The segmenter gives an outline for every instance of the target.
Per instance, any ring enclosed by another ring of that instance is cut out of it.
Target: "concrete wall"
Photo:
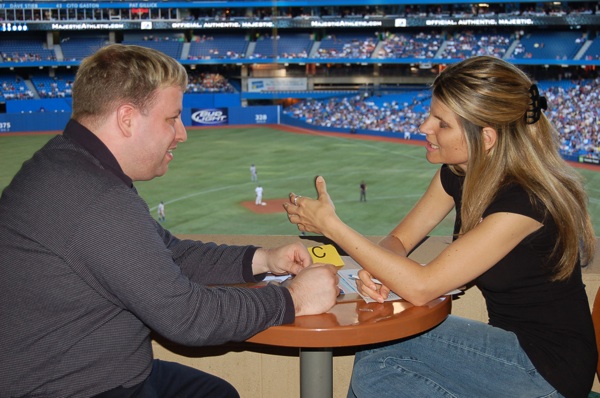
[[[157,338],[154,342],[155,358],[179,362],[202,370],[226,379],[236,387],[243,398],[259,398],[300,397],[299,363],[298,350],[293,348],[270,347],[245,343],[238,343],[215,347],[190,348],[171,345]],[[185,235],[180,237],[238,245],[252,244],[265,247],[274,247],[301,239],[296,236],[204,235]],[[355,348],[334,349],[334,398],[345,398],[351,373]],[[486,322],[487,312],[483,298],[478,289],[472,288],[453,302],[452,314]],[[591,307],[597,291],[600,286],[600,239],[597,244],[595,261],[583,270],[583,276]],[[423,263],[428,262],[452,240],[448,237],[432,237],[411,254],[411,258]],[[306,239],[302,239],[306,246],[314,246],[320,243]],[[600,383],[596,380],[594,386],[594,391],[600,391]],[[381,237],[370,237],[374,242],[378,241]]]

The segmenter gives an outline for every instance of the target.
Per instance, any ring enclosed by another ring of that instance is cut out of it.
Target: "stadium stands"
[[[238,93],[240,105],[271,105],[293,102],[292,98],[314,98],[284,111],[296,115],[300,106],[308,122],[350,129],[396,132],[414,132],[427,108],[427,95],[406,90],[406,85],[424,87],[445,64],[476,55],[494,55],[523,66],[537,79],[553,79],[545,89],[553,94],[548,116],[558,119],[564,150],[572,154],[598,153],[598,107],[597,68],[600,64],[600,39],[598,35],[600,3],[513,3],[401,4],[380,0],[368,5],[347,5],[341,0],[324,0],[322,5],[290,7],[271,6],[248,8],[240,1],[209,7],[199,2],[189,2],[189,7],[170,7],[171,0],[149,4],[145,7],[121,6],[126,2],[104,1],[84,3],[67,0],[55,10],[45,2],[42,7],[19,7],[17,1],[0,8],[0,82],[0,111],[10,108],[2,103],[30,102],[29,109],[38,109],[33,100],[69,98],[74,72],[68,69],[110,41],[152,47],[177,59],[188,68],[190,79],[187,93]],[[100,22],[117,25],[115,30],[93,25]],[[265,87],[264,91],[249,90],[257,86]],[[284,76],[285,84],[274,82]],[[397,90],[388,98],[388,89]],[[340,92],[352,93],[342,98]]]
[[[26,83],[26,81],[17,75],[13,74],[4,73],[0,75],[1,92],[3,97],[8,100],[19,99],[28,99],[35,98],[34,94],[30,87]]]
[[[46,75],[38,74],[31,76],[31,81],[34,85],[37,91],[39,98],[60,98],[71,97],[72,91],[72,84],[74,80],[74,74],[68,74],[62,73],[59,75],[52,77]]]
[[[300,34],[289,34],[271,35],[265,34],[256,40],[254,49],[250,56],[251,59],[262,59],[283,58],[287,59],[300,58],[308,58],[311,49],[314,42],[310,34],[306,33]]]
[[[518,46],[509,58],[517,59],[522,58],[564,60],[573,59],[581,49],[586,41],[581,32],[573,31],[564,31],[560,32],[552,31],[540,31],[528,33],[521,38]]]
[[[375,50],[378,43],[377,37],[373,34],[358,34],[337,33],[330,34],[320,40],[320,45],[313,58],[332,59],[340,58],[361,59],[370,58]]]
[[[418,128],[427,112],[429,99],[428,90],[410,91],[392,96],[372,97],[365,95],[357,95],[350,97],[338,97],[325,100],[308,100],[299,102],[284,109],[283,114],[305,121],[308,125],[356,130],[367,130],[399,133],[399,137],[407,137],[405,133],[418,134]],[[540,82],[539,85],[548,100],[549,107],[545,114],[555,125],[559,133],[561,151],[567,155],[600,157],[600,77],[594,80],[553,82]]]
[[[4,39],[0,39],[0,51],[1,57],[4,62],[12,62],[16,63],[25,62],[32,62],[46,60],[57,60],[56,55],[53,49],[48,49],[44,47],[44,43],[36,39]]]
[[[244,35],[236,35],[217,34],[211,35],[194,36],[190,42],[190,46],[188,56],[188,60],[217,59],[232,59],[245,58],[248,48],[249,43],[246,39]]]
[[[60,44],[61,50],[62,48],[63,59],[69,61],[79,61],[98,50],[109,42],[109,38],[108,35],[94,35],[92,36],[71,36],[61,39]]]
[[[122,40],[122,44],[144,46],[158,50],[176,59],[182,59],[183,39],[183,34],[174,34],[160,35],[152,35],[130,34],[126,35]]]
[[[505,33],[493,34],[466,32],[459,32],[445,42],[439,58],[448,59],[463,59],[479,55],[490,55],[502,58],[505,56],[512,42],[511,35]]]
[[[596,38],[592,40],[589,46],[586,50],[582,57],[582,59],[587,60],[599,60],[600,58],[600,37],[596,37]]]
[[[403,58],[430,59],[434,58],[442,45],[444,41],[442,33],[433,31],[427,33],[423,32],[413,33],[390,33],[379,49],[378,58]]]

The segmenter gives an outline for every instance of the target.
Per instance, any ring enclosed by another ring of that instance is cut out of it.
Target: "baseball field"
[[[223,234],[291,235],[298,234],[296,227],[288,222],[280,203],[292,192],[305,196],[315,197],[313,182],[315,175],[323,175],[339,216],[351,226],[365,235],[386,235],[422,195],[438,166],[429,164],[425,159],[425,149],[417,142],[408,142],[401,139],[378,139],[364,136],[320,133],[278,126],[239,126],[226,128],[200,129],[188,129],[188,140],[177,147],[167,175],[147,182],[139,182],[135,184],[140,194],[147,202],[155,218],[159,201],[165,202],[166,214],[165,226],[176,234],[200,233]],[[0,135],[0,190],[7,185],[22,163],[52,136],[47,134],[17,134],[13,135]],[[600,170],[577,169],[585,179],[590,201],[589,205],[596,232],[600,231]],[[451,235],[453,219],[450,215],[432,234],[437,235]],[[255,205],[255,188],[258,183],[264,188],[263,205]],[[367,202],[359,202],[361,180],[367,184]],[[250,181],[250,166],[253,162],[257,166],[258,182]]]

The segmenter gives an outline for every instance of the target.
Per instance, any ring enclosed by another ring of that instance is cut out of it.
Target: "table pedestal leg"
[[[332,349],[328,348],[300,348],[300,390],[301,398],[331,398],[333,395],[333,358]]]

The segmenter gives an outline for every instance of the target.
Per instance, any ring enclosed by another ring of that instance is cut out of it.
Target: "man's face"
[[[136,145],[134,149],[136,161],[132,168],[134,175],[128,175],[134,181],[151,179],[165,174],[168,169],[168,164],[173,158],[173,151],[179,142],[187,141],[187,133],[181,118],[183,91],[178,87],[173,86],[158,89],[154,103],[143,113],[137,112],[133,118],[135,125],[135,141]]]

